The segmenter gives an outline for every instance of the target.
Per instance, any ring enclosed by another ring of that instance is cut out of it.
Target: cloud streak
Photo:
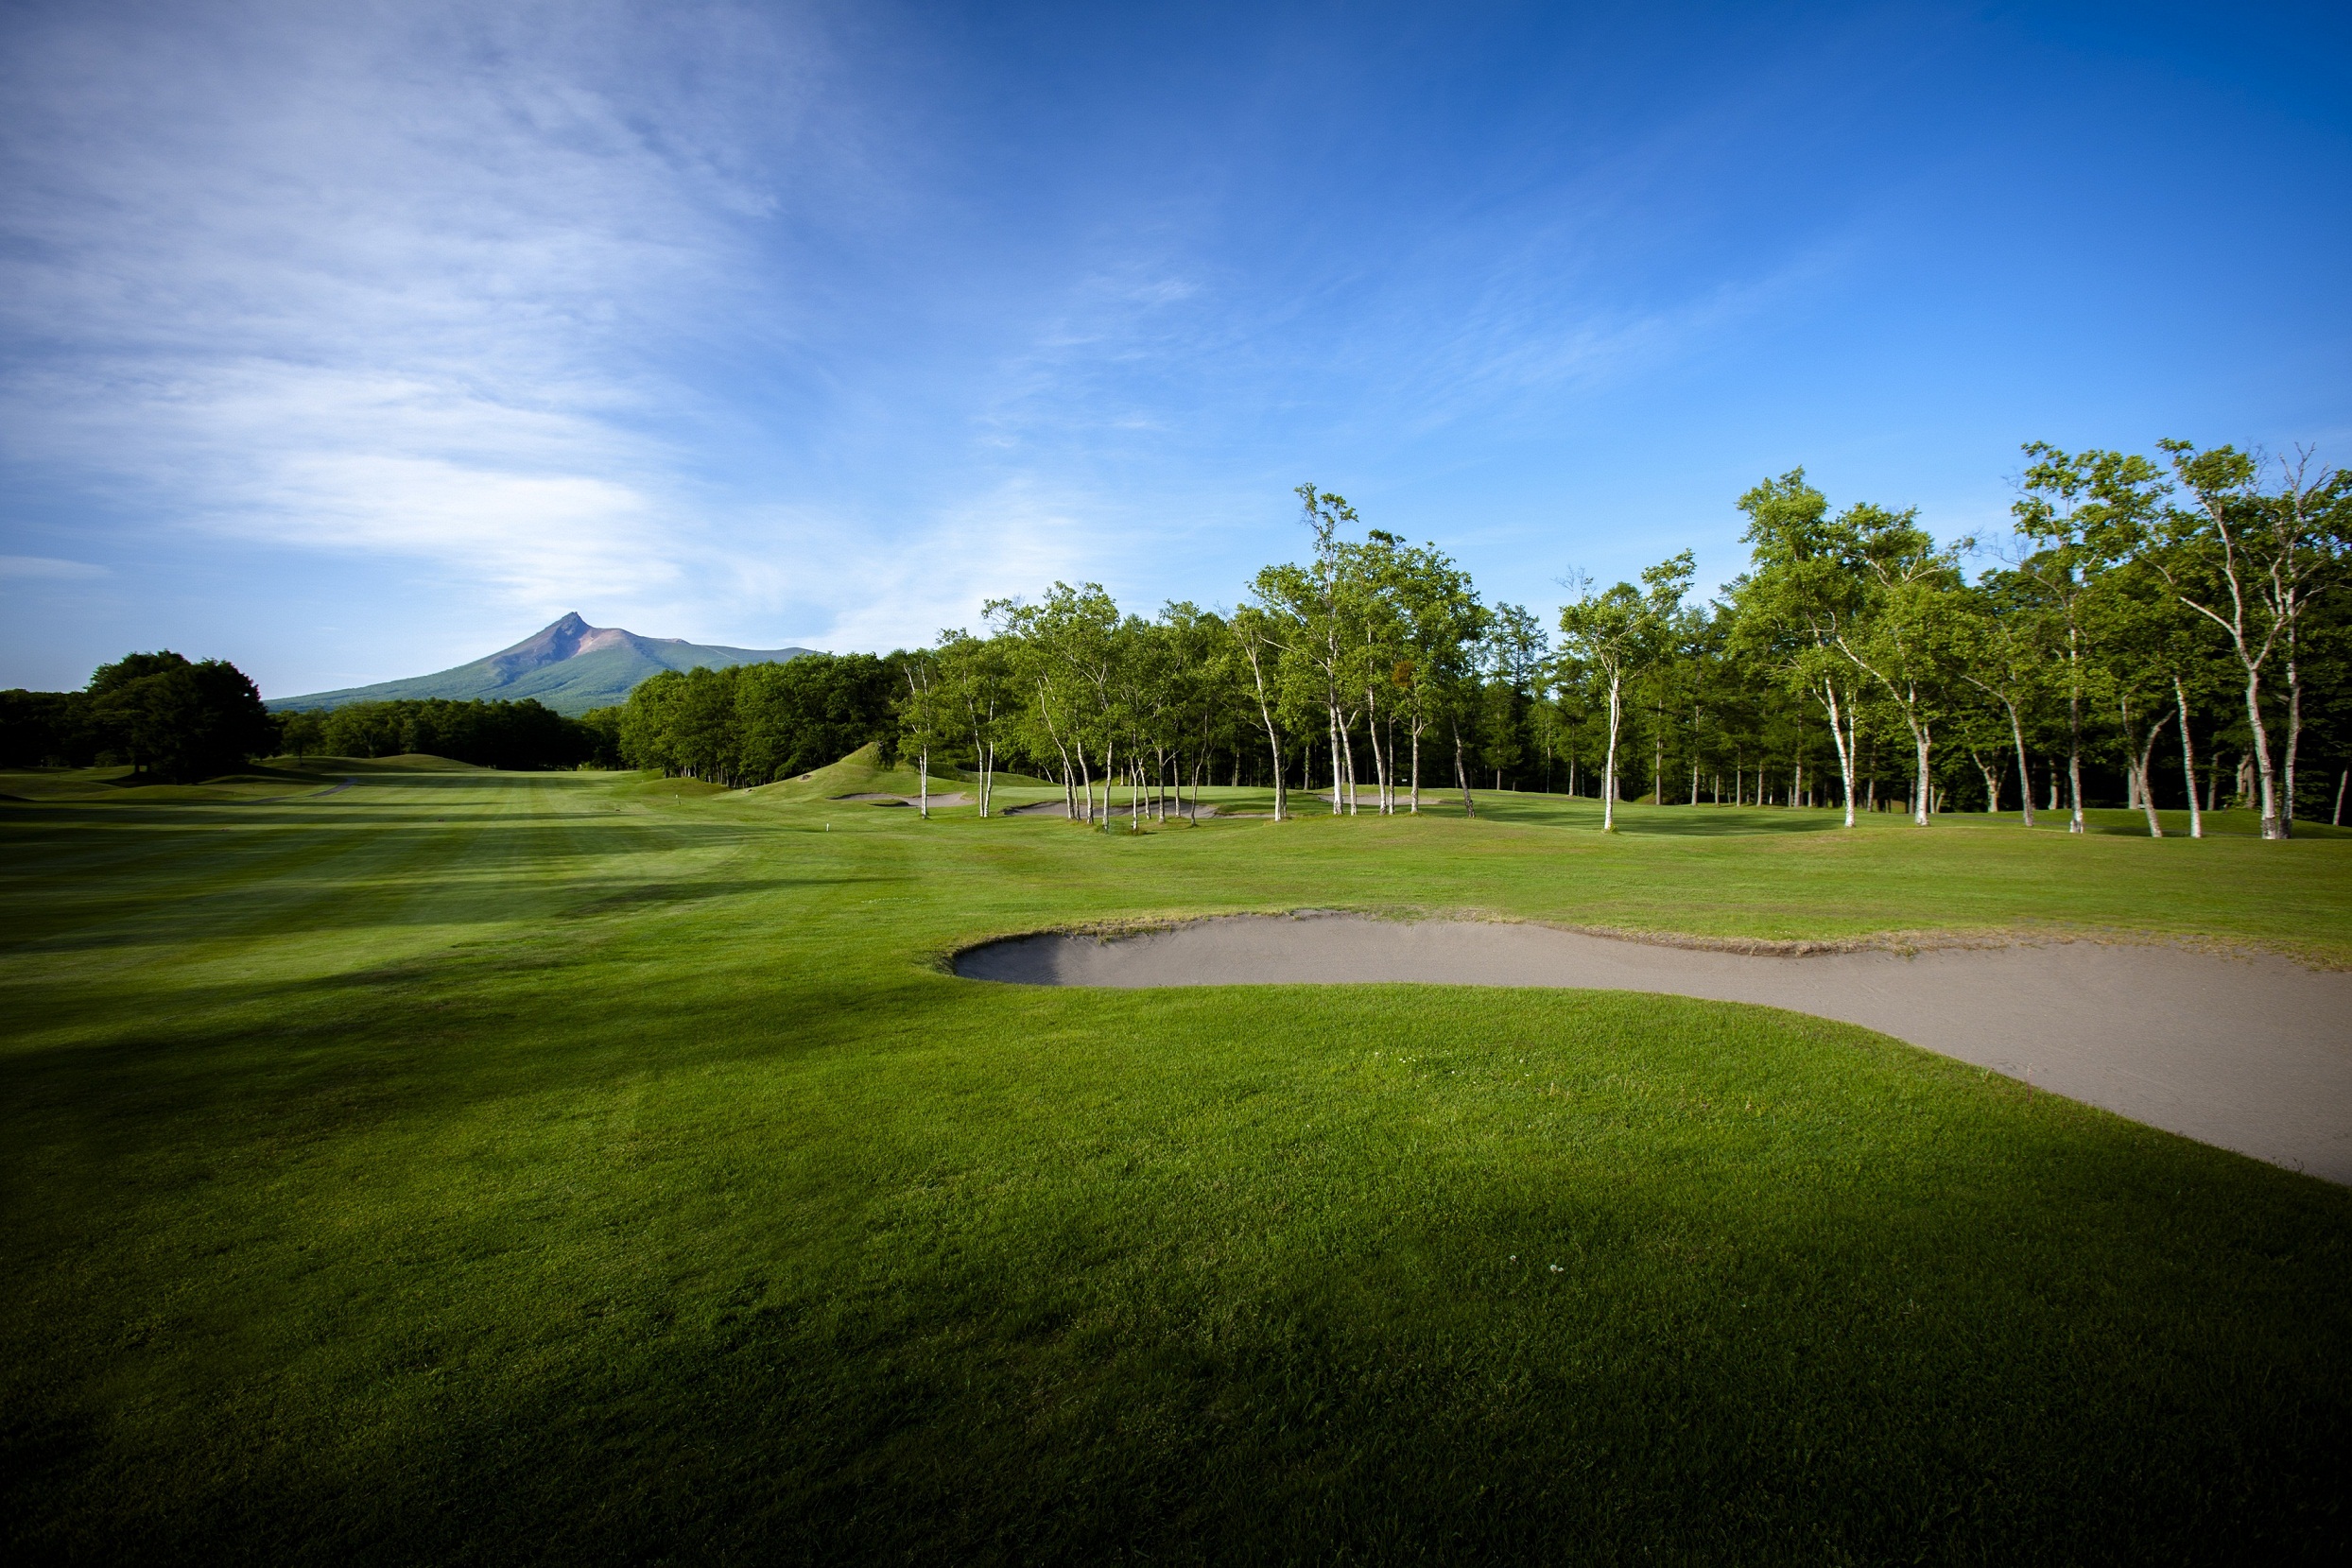
[[[409,558],[457,571],[520,604],[621,597],[674,580],[696,530],[673,501],[684,457],[660,427],[693,397],[664,371],[658,343],[684,327],[673,302],[703,308],[752,293],[743,226],[775,205],[735,147],[675,101],[612,84],[595,11],[508,12],[480,25],[470,8],[270,8],[147,13],[137,26],[59,9],[18,50],[10,80],[9,259],[0,267],[0,328],[18,348],[1,391],[12,458],[69,467],[181,526],[285,548]],[[739,62],[769,68],[776,99],[811,91],[771,30]],[[680,13],[703,30],[742,26],[738,12]],[[578,19],[575,47],[551,47]]]

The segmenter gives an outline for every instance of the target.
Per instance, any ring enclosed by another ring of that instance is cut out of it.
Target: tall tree
[[[228,771],[274,745],[278,732],[251,681],[232,663],[218,659],[194,663],[167,650],[151,654],[133,654],[95,671],[89,686],[92,713],[105,732],[119,739],[130,752],[134,768],[169,783],[194,783]]]
[[[1954,677],[1961,642],[1958,556],[1966,543],[1940,549],[1928,532],[1917,526],[1915,510],[1893,511],[1865,503],[1851,506],[1836,521],[1849,565],[1867,589],[1866,610],[1837,635],[1837,646],[1876,683],[1910,731],[1915,749],[1914,822],[1926,826],[1934,802],[1931,751],[1934,718]]]
[[[1273,783],[1273,819],[1278,822],[1288,818],[1287,765],[1283,746],[1283,729],[1279,717],[1282,703],[1279,661],[1300,629],[1284,624],[1282,611],[1264,605],[1249,605],[1237,610],[1229,623],[1235,645],[1249,674],[1249,690],[1257,709],[1268,744]]]
[[[2035,821],[2024,713],[2035,703],[2046,688],[2045,624],[2034,585],[2014,571],[1991,571],[1955,601],[1957,635],[1962,645],[1958,668],[1963,680],[1999,706],[2006,719],[2019,787],[2021,822],[2030,829]],[[1988,790],[1997,801],[1998,789],[1988,783]]]
[[[2301,724],[2301,670],[2294,657],[2307,612],[2318,597],[2340,581],[2347,542],[2352,542],[2352,479],[2334,468],[2313,466],[2308,450],[2278,461],[2278,491],[2263,491],[2258,458],[2227,446],[2203,453],[2185,440],[2160,441],[2189,505],[2167,508],[2156,529],[2157,547],[2148,557],[2185,606],[2206,617],[2227,636],[2243,673],[2245,709],[2260,791],[2261,835],[2268,840],[2291,835],[2293,766]],[[2289,669],[2287,788],[2283,791],[2261,701],[2264,675],[2274,657],[2283,656]]]
[[[1696,568],[1692,553],[1686,550],[1643,572],[1643,589],[1622,581],[1596,595],[1588,577],[1569,579],[1578,596],[1561,612],[1560,627],[1567,652],[1591,671],[1606,692],[1607,733],[1602,789],[1604,832],[1615,832],[1614,807],[1618,795],[1617,764],[1627,679],[1647,667],[1660,653],[1665,629],[1686,592]]]
[[[1737,646],[1768,662],[1787,687],[1823,704],[1842,772],[1845,827],[1856,825],[1857,663],[1842,652],[1868,598],[1868,582],[1854,570],[1852,530],[1829,520],[1827,500],[1800,469],[1753,487],[1737,503],[1750,520],[1742,540],[1752,547],[1752,570],[1733,586],[1738,616]]]
[[[2032,546],[2015,564],[2021,581],[2036,591],[2063,640],[2061,654],[2068,733],[2069,832],[2084,832],[2082,776],[2084,728],[2100,651],[2090,634],[2101,574],[2128,556],[2159,506],[2163,488],[2159,472],[2143,457],[2098,449],[2072,456],[2038,440],[2023,448],[2031,461],[2013,509],[2019,532]]]

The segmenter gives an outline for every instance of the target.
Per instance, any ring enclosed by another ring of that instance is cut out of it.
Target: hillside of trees
[[[1935,540],[1911,512],[1860,502],[1837,508],[1797,470],[1741,495],[1751,562],[1715,601],[1694,599],[1687,552],[1608,588],[1583,582],[1552,627],[1518,605],[1487,602],[1442,550],[1363,526],[1341,496],[1301,486],[1306,559],[1259,570],[1231,612],[1171,602],[1150,618],[1125,612],[1093,583],[987,605],[984,634],[952,629],[925,650],[658,678],[637,690],[614,726],[624,761],[740,786],[784,778],[876,738],[925,767],[948,762],[987,781],[1007,766],[1063,780],[1076,818],[1103,818],[1112,784],[1177,792],[1206,783],[1273,785],[1277,816],[1291,814],[1295,790],[1340,813],[1414,811],[1432,784],[1457,792],[1474,813],[1479,790],[1537,788],[1618,800],[1834,807],[1844,813],[2009,810],[2082,824],[2087,805],[2174,810],[2254,809],[2270,837],[2343,810],[2352,658],[2344,588],[2352,482],[2301,456],[2278,461],[2168,441],[2157,457],[2030,446],[2010,541]]]

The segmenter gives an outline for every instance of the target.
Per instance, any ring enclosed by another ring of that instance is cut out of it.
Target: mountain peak
[[[413,698],[447,698],[456,699],[536,698],[560,712],[576,713],[623,700],[638,682],[658,671],[787,660],[812,651],[799,647],[751,649],[694,644],[682,639],[643,637],[623,629],[594,627],[573,611],[515,645],[473,663],[431,675],[361,687],[270,700],[272,709],[332,708],[348,702]]]
[[[510,678],[607,647],[637,641],[626,629],[596,628],[576,612],[569,612],[520,643],[491,656],[487,663]]]

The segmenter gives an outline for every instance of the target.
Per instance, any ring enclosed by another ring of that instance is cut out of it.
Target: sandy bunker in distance
[[[1114,939],[1056,932],[984,944],[958,956],[955,972],[968,978],[1034,985],[1123,988],[1207,985],[1405,983],[1623,990],[1760,1004],[1859,1025],[2179,1134],[2352,1185],[2352,974],[2313,972],[2276,956],[2221,956],[2163,945],[2052,942],[1980,948],[1761,956],[1612,939],[1531,925],[1449,921],[1409,922],[1333,916],[1215,918]]]

